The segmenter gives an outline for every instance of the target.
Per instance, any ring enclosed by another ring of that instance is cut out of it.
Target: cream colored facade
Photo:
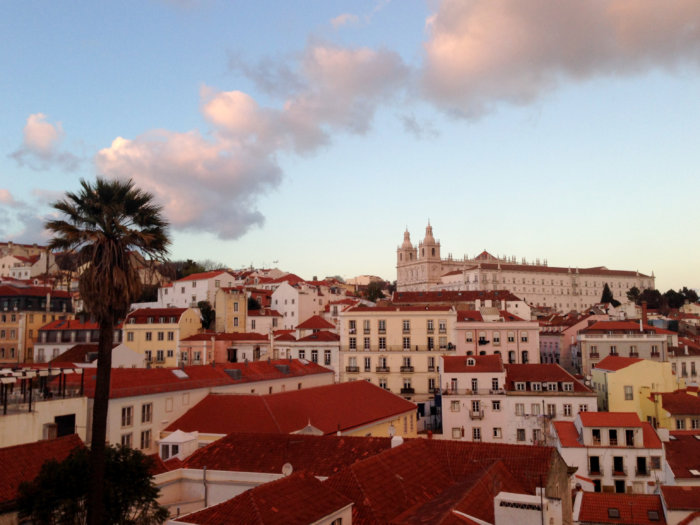
[[[487,355],[500,354],[504,363],[540,363],[539,340],[539,325],[537,321],[511,320],[496,309],[483,309],[479,312],[458,312],[458,320],[456,324],[456,343],[458,355]],[[481,319],[476,320],[464,314],[477,313]]]
[[[397,291],[460,290],[508,290],[532,305],[553,307],[561,311],[580,310],[600,302],[604,285],[608,284],[616,300],[627,302],[626,293],[630,288],[654,289],[655,275],[648,276],[635,271],[609,270],[605,267],[583,268],[549,267],[546,259],[528,263],[523,259],[519,264],[514,257],[497,257],[485,252],[471,258],[453,259],[451,253],[446,259],[442,259],[440,242],[435,240],[430,223],[424,238],[416,247],[411,243],[409,231],[405,231],[403,244],[397,248]]]
[[[189,308],[180,313],[180,309],[153,309],[153,316],[146,316],[146,322],[136,322],[135,313],[148,311],[148,309],[141,309],[128,315],[124,325],[123,343],[130,348],[145,356],[146,362],[158,367],[178,367],[179,357],[177,352],[180,340],[197,333],[201,328],[199,310]]]
[[[233,288],[217,288],[215,295],[214,309],[216,315],[215,326],[215,332],[245,332],[247,324],[247,294],[243,289]]]
[[[340,381],[366,380],[414,401],[424,401],[433,397],[439,386],[439,356],[456,353],[455,333],[456,312],[452,307],[354,307],[339,313],[340,343]]]
[[[609,370],[599,367],[592,369],[591,376],[591,385],[598,397],[598,406],[601,411],[618,412],[636,412],[642,421],[648,421],[649,412],[646,401],[651,392],[673,392],[679,388],[679,379],[673,372],[670,363],[643,359],[617,370]]]

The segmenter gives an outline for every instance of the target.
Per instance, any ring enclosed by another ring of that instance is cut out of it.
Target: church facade
[[[397,291],[472,290],[507,290],[534,306],[551,307],[559,311],[582,310],[600,302],[604,286],[608,285],[615,299],[621,302],[627,302],[626,292],[633,287],[640,289],[655,289],[655,274],[645,275],[637,271],[611,270],[603,266],[588,268],[557,267],[549,266],[546,260],[529,263],[524,260],[518,262],[513,258],[496,257],[485,251],[472,258],[453,259],[450,255],[445,259],[441,258],[440,242],[435,240],[432,227],[428,223],[424,238],[417,246],[412,244],[409,231],[405,231],[403,243],[397,248]]]

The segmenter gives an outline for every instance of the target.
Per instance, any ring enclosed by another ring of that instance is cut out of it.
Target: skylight
[[[189,379],[189,377],[187,373],[180,369],[173,369],[172,372],[177,378],[184,379]]]
[[[620,517],[620,513],[618,508],[608,508],[608,517],[611,518],[618,518]]]

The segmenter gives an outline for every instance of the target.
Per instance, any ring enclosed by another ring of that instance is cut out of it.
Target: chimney
[[[642,311],[642,322],[645,327],[648,324],[647,311],[647,303],[646,301],[642,301],[641,307]]]
[[[688,345],[686,345],[688,344],[684,345],[684,353],[685,355],[689,355]]]

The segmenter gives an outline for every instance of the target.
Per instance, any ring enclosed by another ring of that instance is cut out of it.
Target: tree
[[[86,500],[89,489],[90,481],[84,474],[88,470],[89,454],[87,448],[77,448],[62,461],[50,460],[44,464],[34,481],[22,483],[19,488],[18,509],[21,517],[31,519],[34,523],[51,524],[86,524],[87,512]],[[150,474],[152,460],[139,451],[124,447],[105,447],[105,484],[102,493],[104,511],[109,523],[128,524],[162,524],[168,517],[167,509],[157,504],[158,488],[153,484]]]
[[[382,281],[371,281],[367,286],[365,290],[365,298],[370,301],[375,302],[376,300],[384,298],[385,296],[382,290],[386,283]]]
[[[103,503],[102,492],[104,488],[106,427],[110,386],[112,338],[115,324],[127,314],[129,306],[141,293],[141,285],[137,269],[131,265],[130,252],[135,251],[152,260],[161,260],[167,252],[168,243],[167,224],[162,215],[161,207],[153,203],[152,195],[134,187],[133,182],[113,181],[97,178],[94,184],[81,179],[81,190],[77,193],[67,192],[65,198],[52,205],[66,217],[48,221],[44,226],[55,235],[48,244],[51,249],[75,252],[88,263],[79,280],[79,291],[87,312],[93,317],[99,326],[97,377],[94,396],[89,474],[88,523],[95,525],[103,522]]]
[[[626,294],[627,297],[629,301],[634,303],[637,304],[638,300],[639,297],[641,292],[640,291],[636,286],[634,286],[628,290]]]
[[[200,313],[202,328],[209,329],[211,325],[215,320],[215,312],[212,308],[210,301],[198,301],[197,305],[200,311]]]
[[[685,302],[685,297],[680,293],[672,289],[670,289],[662,295],[663,296],[668,306],[668,307],[677,309],[681,307]]]
[[[662,308],[666,306],[666,301],[663,295],[657,290],[645,289],[640,294],[637,301],[637,304],[640,304],[644,301],[646,301],[648,308],[657,309]]]
[[[609,287],[608,283],[605,283],[601,298],[601,303],[610,303],[614,307],[620,306],[620,302],[615,299]]]
[[[683,295],[684,299],[688,301],[690,303],[694,303],[698,302],[698,295],[696,291],[692,289],[690,289],[684,286],[679,292]]]

